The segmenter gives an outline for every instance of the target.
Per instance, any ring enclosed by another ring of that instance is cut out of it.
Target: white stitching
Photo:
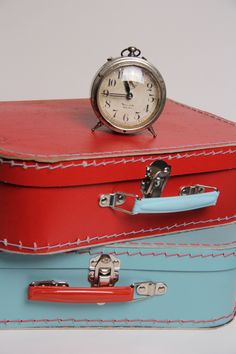
[[[4,246],[7,242],[7,246],[36,251],[38,250],[49,249],[62,248],[74,246],[78,246],[82,244],[88,244],[96,240],[110,239],[115,238],[132,235],[143,233],[152,233],[156,231],[162,231],[167,230],[167,231],[171,230],[175,228],[185,227],[191,225],[197,225],[211,223],[216,222],[229,221],[236,218],[236,214],[231,216],[219,217],[214,219],[195,221],[187,222],[189,223],[176,224],[168,226],[146,229],[135,230],[127,232],[123,232],[118,234],[114,234],[101,236],[96,236],[92,237],[88,236],[85,240],[76,239],[78,240],[71,242],[67,242],[63,244],[60,244],[41,246],[38,247],[36,243],[32,243],[37,247],[32,247],[23,245],[21,241],[18,241],[21,243],[15,244],[10,242],[5,239],[0,241]]]
[[[108,155],[107,158],[110,155],[118,154],[131,153],[139,154],[153,152],[151,153],[156,153],[163,152],[163,150],[178,149],[184,149],[194,147],[202,147],[207,148],[215,146],[216,147],[220,147],[219,145],[231,146],[236,144],[236,141],[231,141],[225,140],[227,141],[222,141],[214,143],[208,144],[210,143],[204,144],[194,144],[186,145],[170,146],[155,148],[146,149],[142,148],[142,150],[118,150],[102,152],[87,152],[81,153],[59,154],[61,155],[55,154],[48,154],[50,155],[43,154],[35,154],[23,152],[17,152],[12,150],[8,150],[0,147],[0,151],[17,154],[17,155],[30,156],[35,158],[40,157],[52,157],[50,158],[59,157],[72,157],[74,156],[80,158],[78,157],[89,156],[87,157],[94,155],[100,156],[101,155]]]
[[[186,243],[162,242],[134,242],[122,242],[122,246],[126,247],[130,245],[131,246],[134,248],[136,247],[134,246],[154,246],[152,247],[158,246],[162,246],[163,248],[168,247],[179,247],[177,246],[186,247],[200,247],[204,248],[215,247],[220,247],[218,246],[224,247],[236,244],[236,240],[231,242],[225,243],[212,243],[214,244],[208,243]]]
[[[17,152],[12,150],[8,150],[0,147],[0,151],[17,154],[19,155],[37,157],[65,157],[80,156],[89,155],[87,156],[96,155],[110,155],[118,153],[132,153],[136,152],[140,154],[140,150],[123,150],[119,151],[99,152],[74,153],[68,154],[61,154],[63,155],[53,154],[48,155],[42,154],[35,154],[23,152]],[[206,144],[210,147],[211,146],[215,146],[220,144],[224,144],[229,145],[236,144],[236,141],[228,141],[227,136],[225,141],[223,141],[214,143],[196,144],[187,145],[179,146],[172,146],[162,147],[155,149],[142,149],[142,151],[154,151],[152,152],[158,151],[156,152],[166,149],[184,148],[202,146]],[[172,103],[188,109],[199,113],[207,117],[211,118],[216,119],[223,122],[224,123],[236,126],[236,123],[223,118],[218,116],[184,104],[182,103],[177,102],[171,99],[168,99],[168,101],[172,102]]]
[[[234,317],[235,313],[235,308],[233,308],[233,312],[229,314],[216,318],[206,319],[194,319],[196,320],[188,319],[183,319],[175,320],[167,319],[169,320],[164,319],[160,320],[156,319],[130,319],[126,318],[122,319],[97,319],[99,318],[93,319],[85,319],[65,318],[67,319],[60,318],[48,319],[44,318],[40,319],[16,319],[18,320],[8,319],[0,320],[0,323],[7,324],[15,323],[19,324],[34,323],[41,323],[45,322],[47,323],[56,322],[60,323],[67,322],[82,323],[80,322],[91,323],[114,323],[112,324],[121,323],[158,323],[165,323],[169,324],[174,323],[183,323],[181,324],[188,323],[210,323],[217,322],[221,320],[231,318],[229,317]]]
[[[50,164],[46,165],[41,163],[28,164],[24,161],[20,162],[13,160],[9,160],[0,158],[0,164],[7,164],[13,167],[21,167],[25,169],[35,168],[37,170],[47,169],[52,170],[59,169],[64,169],[74,167],[84,167],[82,168],[91,167],[96,167],[109,165],[113,164],[116,165],[121,164],[136,163],[140,162],[144,163],[148,161],[153,161],[157,159],[164,159],[168,160],[179,159],[194,157],[198,157],[200,156],[205,157],[219,155],[233,154],[236,153],[236,150],[229,149],[225,151],[222,150],[218,151],[213,150],[208,152],[204,151],[199,153],[186,153],[182,154],[178,153],[173,155],[167,155],[151,157],[146,157],[148,158],[143,157],[135,159],[136,158],[127,159],[123,158],[120,160],[113,160],[98,162],[95,159],[91,162],[83,161],[79,163],[71,163],[67,164],[63,163],[56,164]]]
[[[231,125],[236,126],[236,123],[232,121],[230,121],[226,119],[211,113],[201,110],[197,108],[193,107],[187,105],[176,101],[172,99],[168,99],[168,100],[177,105],[181,106],[190,110],[195,111],[199,113],[214,119],[222,121],[224,123],[230,124]]]
[[[157,253],[153,252],[145,253],[141,251],[137,252],[123,251],[124,252],[110,251],[112,252],[108,252],[108,254],[119,256],[125,255],[133,257],[135,256],[150,257],[158,257],[163,256],[169,258],[167,257],[172,257],[183,258],[187,257],[195,259],[196,258],[210,258],[208,257],[215,258],[222,257],[226,258],[231,257],[236,257],[236,252],[224,253],[219,253],[201,254],[197,254],[187,253],[183,254],[179,253],[173,253],[161,252]],[[86,253],[90,255],[100,255],[104,253],[100,252],[94,252],[90,250],[91,251],[84,252],[80,252],[85,254]]]

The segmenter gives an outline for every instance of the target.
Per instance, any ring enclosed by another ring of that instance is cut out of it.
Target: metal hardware
[[[148,166],[147,165],[145,178],[141,181],[141,190],[144,198],[160,197],[163,190],[170,176],[171,168],[165,161],[161,160],[157,160]],[[116,193],[105,194],[101,195],[99,199],[99,207],[109,207],[115,210],[123,212],[132,215],[132,211],[130,211],[124,208],[120,208],[119,206],[123,205],[128,197],[131,197],[138,200],[139,196],[138,195],[121,192],[114,192]]]
[[[126,209],[117,207],[125,203],[126,199],[126,197],[131,197],[135,199],[139,198],[138,195],[125,193],[121,192],[115,192],[117,193],[105,194],[101,195],[99,201],[99,205],[102,207],[109,207],[113,209],[113,210],[120,211],[131,215],[134,214],[130,211]]]
[[[158,295],[158,296],[166,294],[167,290],[167,285],[163,283],[159,282],[158,283],[150,282],[142,282],[144,283],[135,284],[137,294],[143,296],[153,296]]]
[[[142,180],[141,185],[141,189],[144,198],[147,198],[160,197],[161,193],[163,190],[170,176],[171,171],[171,167],[165,162],[161,160],[157,160],[151,164],[146,168],[146,174],[144,179]]]
[[[157,135],[153,127],[154,126],[151,126],[147,128],[148,130],[153,136],[155,138]]]
[[[44,281],[35,281],[30,283],[30,286],[47,286],[64,287],[69,287],[69,284],[66,282],[62,281],[46,280]]]
[[[180,193],[179,193],[181,196],[188,195],[198,194],[206,192],[206,189],[215,190],[215,191],[219,190],[215,187],[208,186],[204,185],[200,185],[196,184],[197,185],[189,186],[184,186],[180,189]]]
[[[90,285],[94,287],[109,286],[114,286],[114,284],[118,281],[119,277],[120,263],[119,259],[118,259],[112,255],[102,254],[90,260],[89,270],[88,281],[92,284]]]
[[[127,56],[130,57],[137,57],[141,54],[141,50],[133,46],[129,46],[131,47],[125,48],[126,49],[122,50],[121,55],[122,57],[126,55],[124,54],[127,53]]]
[[[115,206],[119,206],[125,203],[126,196],[124,193],[120,192],[115,192],[117,193],[105,194],[101,195],[99,201],[99,205],[102,207],[110,207],[114,208]]]

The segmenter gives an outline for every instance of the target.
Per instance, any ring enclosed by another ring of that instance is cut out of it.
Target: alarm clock
[[[99,121],[91,131],[94,131],[101,126],[105,125],[113,131],[124,134],[130,134],[139,132],[147,128],[155,138],[156,134],[152,125],[159,117],[164,107],[166,99],[166,87],[163,79],[159,71],[144,57],[140,57],[141,51],[137,48],[132,46],[122,50],[120,58],[108,58],[106,63],[101,67],[92,84],[91,95],[91,103],[94,111]]]

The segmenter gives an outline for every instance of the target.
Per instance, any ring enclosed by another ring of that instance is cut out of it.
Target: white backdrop
[[[85,97],[89,95],[91,82],[96,71],[104,62],[108,56],[118,56],[121,50],[129,45],[134,45],[140,48],[142,52],[161,72],[166,82],[169,97],[227,117],[232,120],[236,119],[235,89],[236,77],[236,0],[143,0],[101,0],[97,1],[67,0],[0,0],[0,100],[8,100]]]
[[[215,113],[236,121],[236,44],[236,0],[148,0],[144,1],[132,0],[101,0],[97,1],[63,0],[0,0],[0,101],[13,100],[88,97],[93,76],[97,70],[109,56],[118,56],[123,48],[132,45],[139,47],[144,55],[160,70],[166,82],[169,97],[181,102]],[[132,351],[136,354],[161,352],[166,353],[236,354],[235,338],[236,321],[220,329],[200,331],[134,330],[124,331],[84,330],[0,331],[1,354],[14,353],[66,353],[117,353]]]

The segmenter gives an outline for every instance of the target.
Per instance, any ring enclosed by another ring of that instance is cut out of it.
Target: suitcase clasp
[[[163,190],[170,176],[171,172],[171,166],[166,163],[166,162],[162,160],[158,160],[153,162],[153,163],[146,167],[146,174],[144,179],[142,180],[141,185],[141,190],[144,198],[147,198],[160,197]]]
[[[113,286],[118,281],[119,277],[120,264],[120,260],[112,255],[104,254],[102,254],[90,260],[89,269],[88,280],[91,284],[92,287],[96,287]]]

